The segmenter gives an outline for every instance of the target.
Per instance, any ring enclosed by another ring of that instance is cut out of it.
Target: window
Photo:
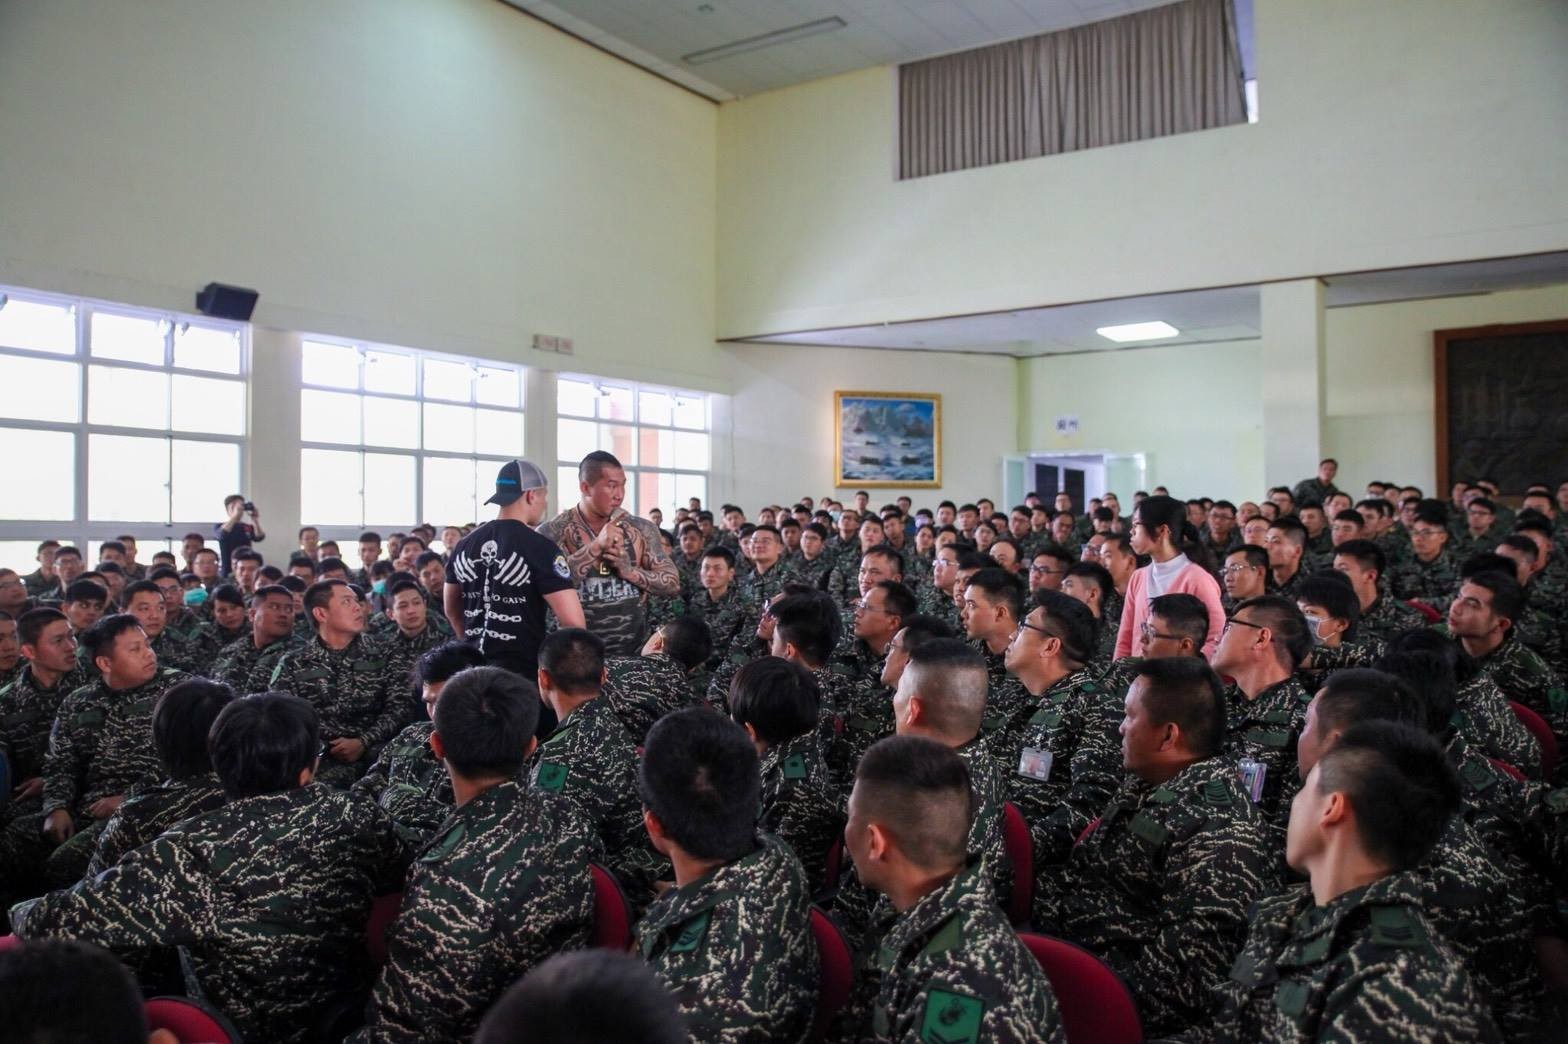
[[[247,421],[247,333],[240,324],[0,286],[0,388],[12,390],[0,397],[0,458],[8,462],[11,489],[19,494],[0,520],[0,544],[10,552],[48,536],[89,548],[128,531],[153,550],[187,530],[207,532],[221,516],[223,497],[240,490]],[[33,568],[33,552],[13,553],[1,565]]]
[[[301,517],[304,524],[353,528],[400,528],[422,520],[438,525],[476,521],[480,506],[493,490],[496,471],[502,463],[523,454],[522,368],[498,363],[437,355],[409,349],[311,339],[303,343],[301,405]]]
[[[700,393],[563,375],[557,382],[558,490],[577,489],[577,467],[583,456],[598,449],[610,452],[620,460],[628,472],[625,509],[639,515],[657,505],[669,516],[692,496],[706,501],[711,458],[709,399]],[[562,497],[570,503],[569,492]]]

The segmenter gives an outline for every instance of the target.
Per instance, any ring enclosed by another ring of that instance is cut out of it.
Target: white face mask
[[[1314,645],[1321,645],[1325,643],[1327,636],[1321,633],[1321,628],[1324,623],[1328,622],[1326,618],[1309,614],[1304,614],[1310,628]]]

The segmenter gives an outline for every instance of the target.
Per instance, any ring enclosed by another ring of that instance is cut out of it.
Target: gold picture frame
[[[941,433],[941,394],[933,393],[834,391],[835,487],[930,489],[942,486]]]

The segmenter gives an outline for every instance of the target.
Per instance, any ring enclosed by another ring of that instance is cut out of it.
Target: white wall
[[[730,499],[751,509],[765,503],[790,502],[809,492],[819,497],[833,491],[834,390],[921,392],[942,394],[943,486],[937,489],[873,490],[873,503],[884,503],[907,491],[917,506],[935,506],[942,498],[961,500],[1000,493],[1002,456],[1016,448],[1018,411],[1016,403],[1015,361],[1009,357],[928,352],[839,349],[777,345],[746,345],[727,348],[735,393],[730,403],[733,416],[732,466],[715,482],[731,481],[729,488],[717,484],[712,500]],[[850,486],[837,491],[840,497],[860,487]]]
[[[976,312],[1568,248],[1568,194],[1561,190],[1568,159],[1568,98],[1563,78],[1568,42],[1568,5],[1529,0],[1256,0],[1261,122],[906,181],[895,181],[896,84],[893,69],[872,69],[726,103],[719,115],[719,336],[729,337]]]
[[[211,279],[259,289],[258,324],[699,386],[713,385],[715,107],[493,0],[133,0],[51,0],[0,5],[0,282],[189,311],[193,292]],[[531,351],[534,332],[568,335],[576,340],[575,360]]]

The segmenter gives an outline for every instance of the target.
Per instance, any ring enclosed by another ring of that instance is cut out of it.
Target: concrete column
[[[301,512],[300,403],[302,340],[298,333],[253,326],[251,340],[251,368],[248,437],[245,456],[245,492],[258,506],[267,538],[258,548],[269,564],[285,567],[288,553],[296,547]]]
[[[557,374],[553,371],[530,366],[525,369],[524,390],[524,457],[544,470],[550,483],[550,518],[561,510],[561,492],[558,488],[557,471]],[[577,495],[575,486],[567,492],[567,504],[576,503]]]
[[[1315,474],[1319,460],[1325,455],[1323,441],[1325,426],[1325,332],[1323,283],[1316,278],[1264,284],[1259,288],[1262,336],[1260,359],[1265,479],[1269,485],[1289,485]]]

